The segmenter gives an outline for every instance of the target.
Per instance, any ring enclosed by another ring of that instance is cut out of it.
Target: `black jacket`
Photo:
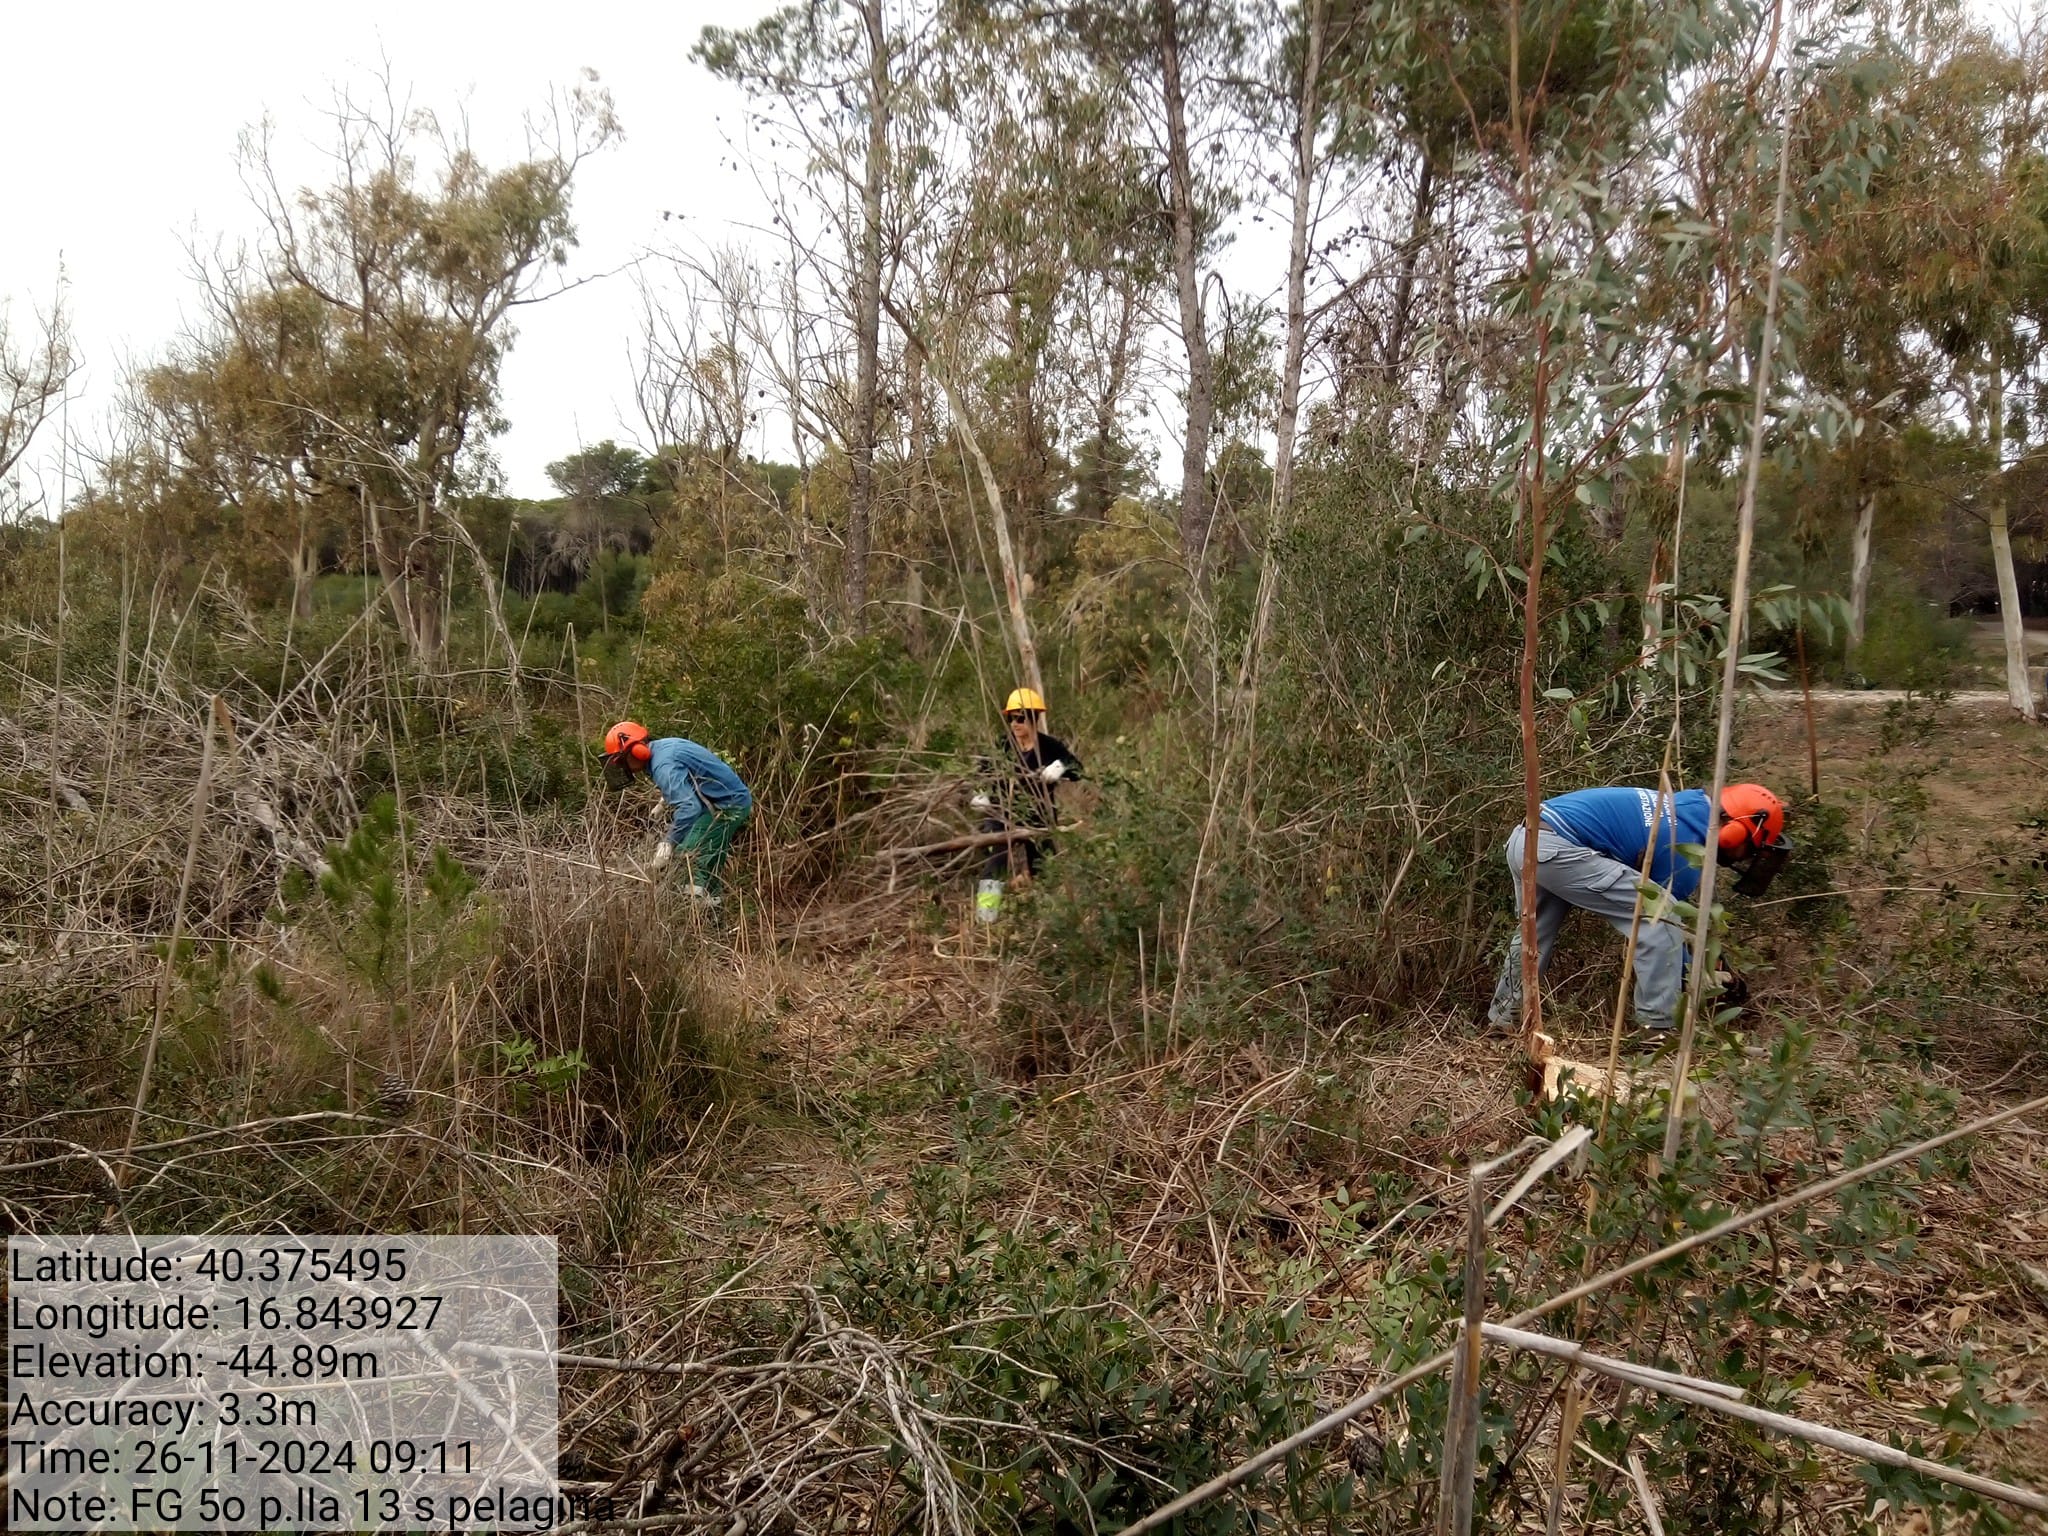
[[[1057,826],[1056,796],[1058,785],[1046,783],[1038,776],[1045,767],[1057,760],[1067,764],[1063,780],[1080,778],[1083,764],[1066,744],[1042,731],[1032,751],[1021,752],[1007,732],[981,764],[989,795],[998,810],[1014,825]]]

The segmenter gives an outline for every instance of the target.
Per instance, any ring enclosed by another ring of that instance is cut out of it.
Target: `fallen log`
[[[994,846],[1017,841],[1025,841],[1070,833],[1079,829],[1078,825],[1050,828],[1011,828],[1000,831],[965,835],[928,844],[902,848],[880,850],[869,856],[873,859],[891,861]]]

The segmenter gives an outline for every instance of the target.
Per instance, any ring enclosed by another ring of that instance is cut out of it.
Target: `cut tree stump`
[[[1564,1095],[1568,1073],[1573,1086],[1595,1098],[1608,1098],[1622,1104],[1631,1100],[1643,1087],[1634,1071],[1618,1064],[1611,1080],[1605,1064],[1578,1060],[1558,1054],[1555,1039],[1539,1032],[1530,1043],[1530,1058],[1541,1074],[1540,1091],[1545,1102],[1554,1102]]]

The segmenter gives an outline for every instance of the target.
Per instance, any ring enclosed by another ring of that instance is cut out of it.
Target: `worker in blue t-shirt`
[[[1547,969],[1562,922],[1574,907],[1602,916],[1626,938],[1635,922],[1636,892],[1648,850],[1648,880],[1680,900],[1691,900],[1701,880],[1696,850],[1705,842],[1709,805],[1706,791],[1687,790],[1664,796],[1651,789],[1609,787],[1578,790],[1542,802],[1536,866],[1538,975]],[[1719,862],[1742,872],[1738,893],[1759,895],[1782,866],[1790,845],[1784,838],[1785,806],[1774,793],[1760,785],[1739,783],[1722,790]],[[1634,1015],[1638,1026],[1656,1034],[1670,1029],[1675,1021],[1686,961],[1684,932],[1657,901],[1647,901],[1636,929]],[[1519,1027],[1522,1009],[1522,950],[1519,924],[1495,988],[1488,1016],[1491,1027],[1509,1032]],[[1504,847],[1520,912],[1527,829],[1517,826]]]
[[[602,746],[606,781],[612,788],[624,789],[638,772],[650,775],[671,811],[671,829],[653,848],[652,864],[659,871],[675,861],[688,873],[690,895],[701,904],[715,907],[721,901],[722,871],[732,844],[751,817],[754,802],[750,789],[727,762],[701,745],[681,737],[656,738],[639,722],[621,721],[608,730]]]

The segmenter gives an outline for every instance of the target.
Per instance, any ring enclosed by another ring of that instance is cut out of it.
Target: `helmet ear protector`
[[[1781,830],[1774,839],[1769,828],[1769,810],[1760,809],[1745,816],[1729,819],[1721,826],[1717,839],[1721,857],[1741,872],[1734,887],[1735,893],[1750,899],[1763,895],[1788,861],[1792,846]]]
[[[1762,809],[1742,816],[1724,816],[1718,831],[1719,854],[1722,859],[1732,861],[1757,851],[1768,845],[1768,813]]]
[[[1752,897],[1762,894],[1787,861],[1792,847],[1784,836],[1786,809],[1782,801],[1763,784],[1729,784],[1720,794],[1721,821],[1716,842],[1719,859],[1741,871],[1736,893]]]

